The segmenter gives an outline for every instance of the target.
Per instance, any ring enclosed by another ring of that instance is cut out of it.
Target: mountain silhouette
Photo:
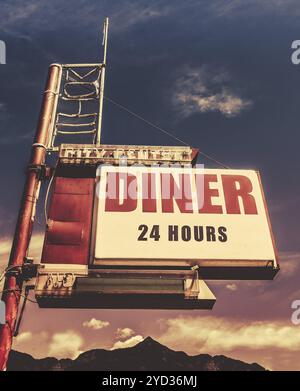
[[[10,352],[7,371],[116,371],[120,370],[125,371],[265,371],[263,367],[256,363],[249,364],[238,360],[232,359],[222,355],[214,356],[207,354],[201,354],[193,356],[189,356],[185,352],[172,350],[149,337],[133,347],[111,350],[97,349],[91,350],[81,354],[75,359],[58,359],[51,357],[40,359],[36,359],[28,354],[15,351]]]

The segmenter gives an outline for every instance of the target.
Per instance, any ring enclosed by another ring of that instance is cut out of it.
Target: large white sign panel
[[[277,266],[273,239],[259,174],[252,170],[206,169],[201,168],[123,167],[100,166],[98,172],[96,223],[94,239],[95,247],[94,259],[96,264],[121,264],[127,261],[133,264],[152,264],[157,265],[159,261],[166,265],[179,264],[201,265],[204,263],[213,265],[217,263],[225,262],[242,266],[262,265],[261,261],[273,262],[273,267]]]

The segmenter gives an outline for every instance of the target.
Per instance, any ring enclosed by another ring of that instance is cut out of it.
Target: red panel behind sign
[[[89,248],[91,233],[94,190],[95,178],[75,178],[63,177],[57,176],[54,181],[54,188],[51,200],[48,217],[48,224],[46,232],[42,257],[42,263],[61,264],[88,264],[89,256]]]

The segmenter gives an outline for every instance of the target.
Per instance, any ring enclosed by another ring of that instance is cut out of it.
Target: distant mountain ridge
[[[119,370],[126,371],[266,371],[263,367],[256,363],[249,364],[238,360],[232,359],[222,355],[214,356],[207,354],[201,354],[194,356],[190,356],[183,352],[179,351],[174,351],[152,339],[150,336],[133,347],[113,350],[96,349],[88,351],[79,355],[76,359],[63,359],[59,360],[55,358],[49,357],[41,359],[36,359],[28,354],[15,351],[11,351],[7,371],[115,371]]]

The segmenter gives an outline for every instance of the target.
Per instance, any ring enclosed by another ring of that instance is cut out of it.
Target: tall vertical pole
[[[99,105],[98,124],[97,131],[96,144],[100,146],[101,140],[102,121],[103,117],[103,102],[104,96],[105,74],[106,66],[107,50],[108,32],[109,22],[109,18],[105,18],[104,24],[103,35],[103,43],[104,49],[103,60],[100,75],[99,101]]]
[[[35,207],[38,195],[41,178],[41,173],[45,164],[46,151],[51,121],[54,112],[55,98],[59,91],[59,87],[61,78],[61,66],[53,63],[50,67],[37,129],[32,149],[22,198],[16,227],[3,291],[2,298],[6,306],[6,324],[0,326],[0,370],[6,370],[9,353],[11,349],[13,336],[16,324],[23,282],[21,272],[27,252],[30,241],[34,219]]]

